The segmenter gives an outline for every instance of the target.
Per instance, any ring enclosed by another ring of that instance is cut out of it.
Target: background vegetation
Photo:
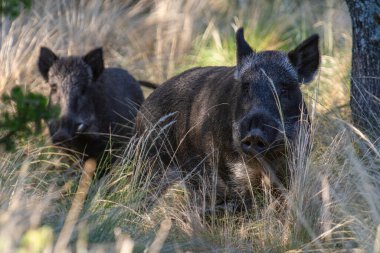
[[[281,204],[268,192],[258,198],[255,208],[243,213],[220,212],[192,206],[181,183],[175,186],[151,209],[145,211],[142,190],[136,187],[136,175],[132,175],[133,168],[145,169],[144,154],[136,155],[137,151],[144,150],[144,140],[140,140],[137,150],[127,146],[118,164],[102,164],[112,168],[111,174],[91,182],[89,177],[80,178],[82,170],[91,176],[91,169],[84,168],[75,157],[63,154],[51,147],[46,133],[19,139],[17,152],[2,152],[0,162],[0,252],[49,252],[65,248],[69,252],[128,252],[133,251],[166,252],[352,252],[380,251],[380,235],[377,231],[380,220],[380,174],[379,147],[350,124],[350,112],[348,107],[351,34],[350,21],[344,1],[252,0],[231,1],[227,0],[158,0],[102,1],[98,0],[52,1],[34,1],[32,7],[13,20],[6,16],[2,16],[0,47],[0,94],[7,94],[16,85],[47,95],[48,89],[37,72],[36,61],[40,46],[46,46],[63,55],[84,53],[96,46],[104,46],[107,66],[123,66],[139,79],[160,83],[177,73],[194,66],[219,65],[235,65],[234,26],[244,26],[247,39],[256,50],[273,49],[288,50],[313,33],[321,34],[322,66],[315,82],[302,88],[313,119],[312,134],[302,133],[289,159],[289,166],[292,172],[292,183]],[[16,110],[13,105],[2,102],[1,110]],[[311,148],[305,144],[308,138],[312,142]],[[87,186],[89,191],[81,209]]]

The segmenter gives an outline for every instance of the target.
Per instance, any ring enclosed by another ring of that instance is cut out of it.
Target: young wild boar
[[[61,111],[59,119],[48,122],[49,129],[53,144],[73,150],[98,159],[105,150],[111,139],[111,144],[125,142],[125,138],[131,135],[136,114],[144,98],[139,84],[126,70],[118,68],[105,68],[104,65],[102,48],[95,49],[84,56],[59,57],[47,48],[41,47],[38,62],[39,71],[50,87],[49,105],[59,105]]]
[[[318,69],[320,60],[318,44],[319,39],[318,35],[311,36],[290,52],[270,51],[254,52],[245,40],[242,27],[236,32],[237,54],[237,67],[201,67],[188,70],[165,82],[148,97],[141,107],[136,119],[137,134],[141,135],[159,121],[161,129],[167,129],[160,141],[155,138],[155,148],[160,151],[160,158],[167,168],[175,168],[191,179],[191,187],[196,191],[205,188],[198,179],[217,175],[216,180],[216,195],[224,199],[241,197],[246,200],[255,186],[260,187],[262,177],[277,179],[283,184],[287,181],[285,140],[291,141],[295,139],[301,119],[307,119],[307,114],[300,88],[301,84],[311,82]],[[176,160],[177,166],[173,165]]]

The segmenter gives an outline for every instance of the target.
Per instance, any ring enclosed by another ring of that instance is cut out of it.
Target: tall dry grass
[[[233,65],[235,60],[232,23],[245,26],[249,42],[257,49],[290,49],[315,31],[322,35],[322,67],[316,81],[303,89],[312,119],[311,133],[302,130],[295,146],[290,147],[289,164],[291,183],[281,201],[272,196],[269,189],[258,195],[253,209],[238,213],[222,209],[194,206],[183,181],[179,180],[162,196],[157,199],[153,207],[145,209],[149,186],[154,179],[153,175],[144,177],[142,183],[138,174],[150,169],[151,164],[143,157],[150,144],[143,139],[137,140],[138,146],[128,145],[118,164],[102,164],[112,170],[107,176],[92,181],[85,198],[79,189],[82,166],[78,160],[58,153],[50,147],[39,147],[34,140],[24,140],[18,151],[12,154],[1,154],[0,167],[0,252],[52,252],[60,243],[66,252],[133,252],[159,252],[287,252],[369,252],[379,250],[379,159],[378,145],[367,140],[349,121],[348,94],[350,59],[350,30],[347,11],[342,1],[261,1],[246,1],[198,0],[116,1],[81,0],[77,1],[35,1],[32,10],[24,13],[12,22],[3,18],[1,23],[0,72],[0,92],[5,92],[15,84],[24,84],[43,93],[46,89],[36,70],[35,62],[41,45],[50,47],[61,54],[82,54],[96,46],[104,46],[107,65],[125,67],[138,78],[159,83],[184,69],[200,65]],[[81,198],[75,215],[68,215],[73,201]],[[63,241],[59,235],[66,223],[72,224]],[[213,190],[213,182],[204,182],[208,192]]]
[[[34,88],[44,90],[35,68],[40,46],[48,46],[61,55],[76,54],[83,54],[94,47],[101,46],[105,48],[107,63],[111,65],[119,65],[127,68],[136,76],[159,83],[165,80],[174,73],[175,66],[191,46],[191,42],[194,37],[194,30],[199,27],[196,21],[201,15],[207,5],[202,1],[149,1],[145,0],[137,1],[118,1],[83,0],[79,1],[34,1],[32,10],[23,12],[18,18],[12,21],[5,17],[2,18],[0,46],[1,45],[0,57],[2,64],[0,68],[1,77],[0,81],[2,93],[8,85],[27,84]]]

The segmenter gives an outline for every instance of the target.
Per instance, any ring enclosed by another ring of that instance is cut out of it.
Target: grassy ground
[[[144,252],[217,252],[353,252],[380,251],[380,235],[377,231],[380,220],[379,149],[350,124],[348,101],[351,39],[349,17],[343,1],[319,1],[277,0],[231,1],[224,0],[190,1],[167,0],[115,1],[35,1],[31,11],[23,14],[12,22],[3,18],[0,54],[0,93],[7,92],[14,84],[25,84],[32,90],[46,93],[47,89],[36,70],[36,59],[40,46],[48,46],[62,54],[82,54],[96,46],[104,46],[107,65],[125,67],[138,78],[160,83],[175,74],[194,66],[235,65],[235,50],[233,26],[244,25],[248,41],[256,50],[273,49],[288,50],[314,32],[321,34],[322,66],[315,81],[303,89],[313,119],[312,134],[300,134],[298,143],[289,158],[289,166],[292,172],[290,188],[280,204],[268,191],[259,197],[253,209],[244,213],[212,212],[205,216],[206,209],[193,207],[181,183],[174,187],[148,212],[143,211],[144,189],[136,187],[136,175],[131,173],[134,168],[141,170],[147,167],[143,155],[135,153],[144,149],[144,140],[140,140],[139,149],[127,146],[119,163],[112,165],[112,172],[105,177],[91,182],[93,167],[90,163],[83,166],[74,158],[60,153],[49,145],[47,135],[20,141],[18,151],[11,153],[2,152],[0,162],[0,252],[64,252],[132,252]],[[311,147],[305,144],[305,139],[310,139]]]

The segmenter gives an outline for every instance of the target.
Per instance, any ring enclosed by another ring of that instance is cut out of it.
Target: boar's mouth
[[[69,136],[68,134],[64,133],[64,131],[57,131],[57,132],[53,134],[51,138],[52,140],[53,145],[58,147],[67,148],[71,148],[72,144],[71,144],[74,138],[74,137]]]
[[[87,122],[78,123],[76,127],[74,128],[76,129],[75,136],[73,137],[78,137],[82,138],[86,140],[97,140],[101,138],[101,136],[104,136],[104,134],[100,133],[98,128],[96,124],[92,121],[85,121]]]
[[[64,119],[59,119],[61,120],[57,120],[48,122],[50,134],[52,139],[53,144],[61,146],[67,146],[66,143],[68,143],[74,139],[80,136],[89,134],[89,130],[92,133],[95,127],[90,123],[92,122],[82,122],[74,123],[70,120]]]

